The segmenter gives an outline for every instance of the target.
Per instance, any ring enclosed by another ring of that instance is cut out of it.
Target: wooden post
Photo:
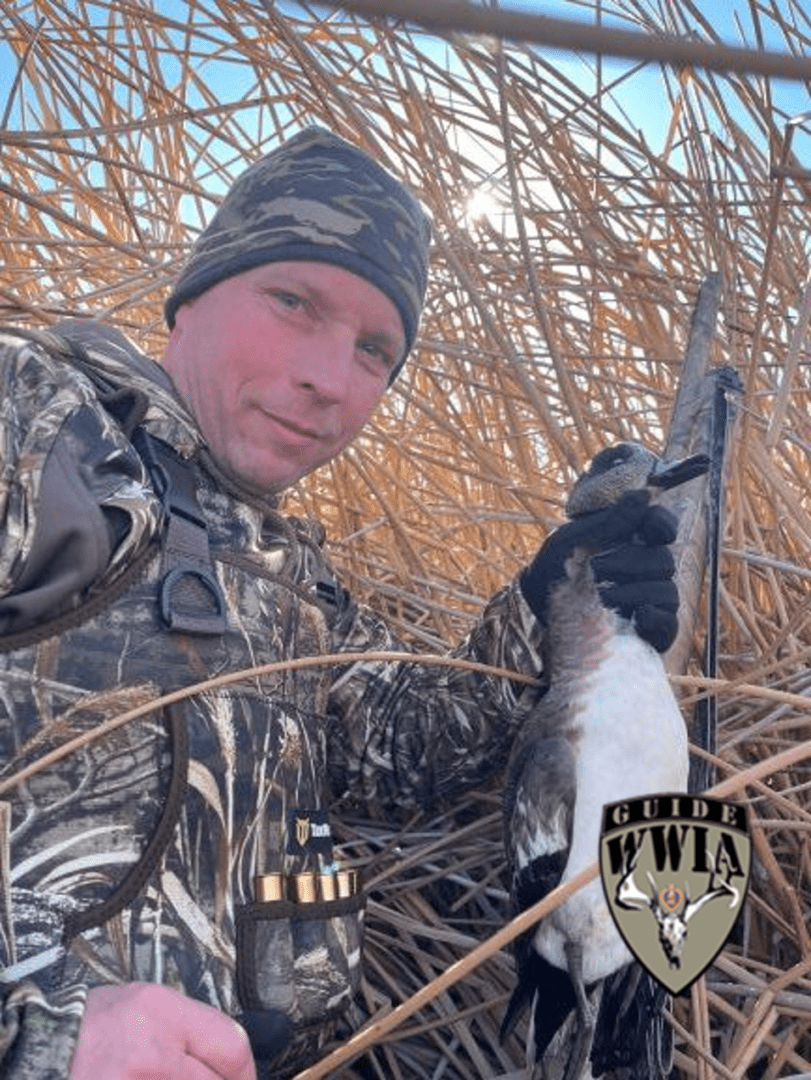
[[[691,454],[710,453],[712,432],[712,410],[715,392],[715,378],[707,369],[721,298],[721,276],[715,272],[705,279],[697,297],[679,385],[674,403],[668,436],[663,455],[665,460],[676,460]],[[707,540],[707,503],[708,479],[706,475],[689,483],[663,493],[659,501],[679,517],[679,535],[674,550],[676,561],[676,577],[680,598],[679,632],[675,642],[664,658],[668,674],[684,674],[692,651],[695,628],[699,621],[701,592],[706,566]]]
[[[670,461],[694,453],[707,453],[711,459],[710,471],[703,477],[663,494],[661,501],[679,517],[679,534],[675,548],[676,580],[680,596],[679,633],[664,662],[669,674],[684,674],[689,661],[700,616],[702,587],[708,567],[714,571],[708,583],[707,613],[703,673],[713,678],[716,674],[717,620],[717,570],[723,519],[723,490],[729,438],[733,432],[734,396],[743,388],[735,370],[724,367],[707,370],[721,296],[721,276],[714,273],[705,279],[697,299],[679,388],[675,400],[665,458]],[[698,703],[688,728],[691,742],[714,753],[717,712],[715,699],[710,696]],[[702,790],[712,784],[714,772],[705,762],[691,761],[690,790]]]

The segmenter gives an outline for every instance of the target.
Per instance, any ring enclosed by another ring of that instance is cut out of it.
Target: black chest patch
[[[287,815],[287,854],[301,855],[305,853],[316,852],[329,855],[331,851],[331,832],[327,811],[298,808],[291,808]]]

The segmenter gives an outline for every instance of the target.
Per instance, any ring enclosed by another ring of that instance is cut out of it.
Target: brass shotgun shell
[[[291,894],[291,899],[299,903],[312,903],[318,900],[317,891],[316,874],[313,872],[304,872],[295,874],[290,877]]]
[[[338,887],[335,873],[324,872],[318,875],[318,880],[320,899],[324,901],[331,901],[336,899],[338,895]]]
[[[255,900],[259,902],[277,901],[284,899],[284,876],[280,873],[271,873],[269,874],[259,875],[254,878],[254,890]]]

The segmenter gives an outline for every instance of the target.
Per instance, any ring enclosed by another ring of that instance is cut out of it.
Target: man
[[[165,308],[170,331],[162,370],[108,328],[71,321],[50,334],[7,332],[0,337],[4,398],[0,554],[0,764],[0,876],[0,1072],[13,1080],[133,1078],[253,1080],[256,1067],[282,1078],[303,1067],[338,1030],[359,981],[363,895],[353,875],[334,863],[328,813],[331,800],[347,791],[380,803],[429,803],[494,775],[531,701],[513,682],[460,669],[364,661],[250,675],[144,713],[155,699],[210,677],[307,656],[401,649],[381,619],[354,603],[335,579],[312,530],[277,513],[275,495],[346,447],[366,422],[414,344],[426,285],[429,224],[417,200],[365,153],[325,131],[311,128],[266,156],[239,178],[196,245]],[[607,512],[578,525],[576,541],[611,547],[606,601],[638,614],[645,636],[661,650],[673,640],[676,603],[670,555],[643,505],[635,517]],[[546,593],[564,570],[560,542],[493,599],[456,655],[539,674]],[[47,752],[139,705],[142,715],[45,766],[35,764]]]

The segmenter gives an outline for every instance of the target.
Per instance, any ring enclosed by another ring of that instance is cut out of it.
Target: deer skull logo
[[[751,853],[745,807],[705,797],[680,794],[651,796],[605,807],[599,862],[606,898],[618,928],[629,948],[648,971],[673,993],[680,993],[707,968],[724,944],[741,909],[748,882]]]

